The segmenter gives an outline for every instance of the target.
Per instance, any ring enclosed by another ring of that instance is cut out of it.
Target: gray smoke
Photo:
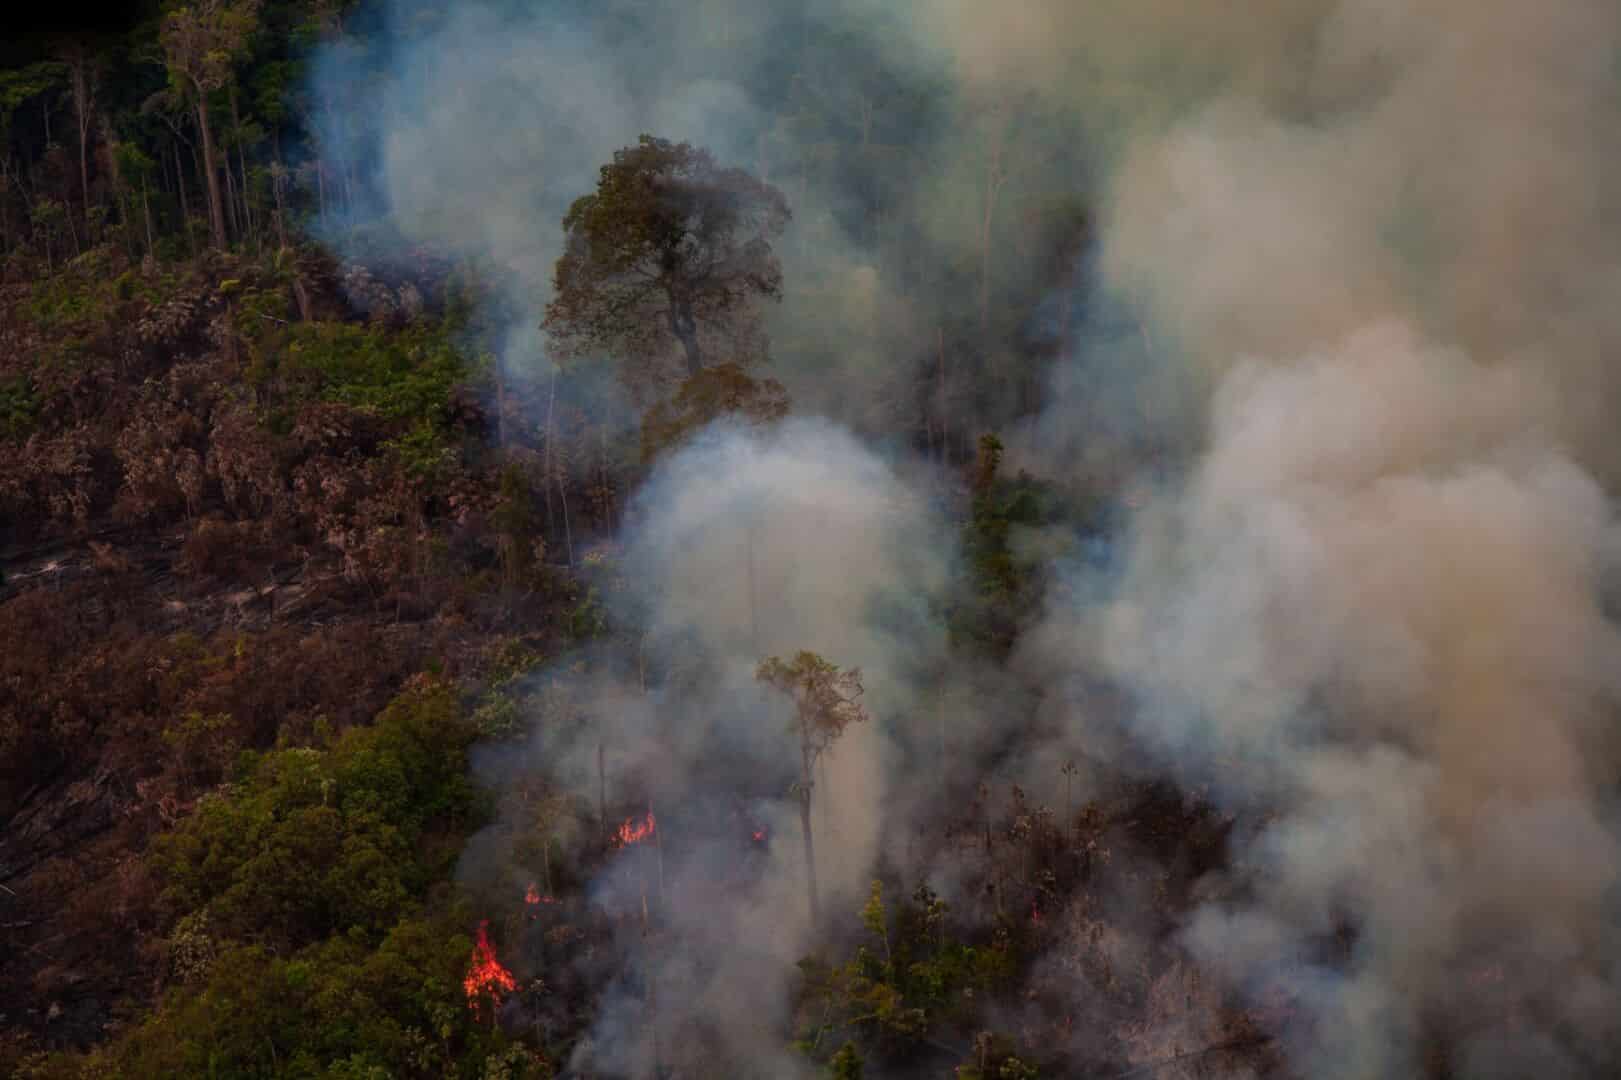
[[[873,722],[854,726],[832,747],[815,781],[813,814],[822,900],[832,910],[855,910],[876,865],[889,780],[901,772],[892,741],[892,726],[904,718],[911,668],[940,645],[908,610],[940,592],[951,550],[940,523],[885,463],[844,432],[824,422],[796,418],[768,432],[719,426],[665,460],[637,496],[619,551],[607,557],[646,633],[639,657],[653,677],[595,662],[570,678],[568,663],[540,677],[568,687],[569,706],[542,710],[526,749],[494,748],[476,766],[489,783],[510,785],[517,774],[545,775],[576,807],[595,807],[602,751],[612,821],[652,809],[658,820],[659,849],[645,843],[615,852],[590,887],[589,900],[618,917],[628,960],[606,996],[588,1042],[577,1051],[574,1066],[611,1075],[644,1075],[658,1054],[666,1065],[747,1067],[764,1075],[792,1076],[808,1066],[785,1045],[794,965],[812,943],[795,796],[798,756],[788,703],[754,682],[759,659],[809,649],[862,672]],[[463,857],[469,878],[488,882],[511,855],[499,827]],[[643,941],[640,910],[646,895],[654,921],[653,935]],[[751,829],[770,839],[751,843]]]
[[[625,744],[661,747],[628,770],[661,801],[744,780],[718,766],[717,745],[752,763],[779,751],[780,727],[748,676],[760,654],[806,647],[866,668],[877,724],[850,734],[830,760],[828,877],[833,890],[858,888],[893,832],[932,818],[938,788],[896,749],[1014,743],[1003,760],[1043,773],[1080,752],[1122,768],[1167,770],[1239,814],[1237,861],[1185,929],[1193,957],[1257,1000],[1286,1000],[1277,1031],[1306,1076],[1414,1075],[1437,1044],[1464,1077],[1593,1075],[1617,1055],[1616,635],[1609,607],[1617,547],[1612,440],[1621,133],[1621,7],[1595,0],[1536,7],[1507,0],[1266,0],[1239,11],[1169,0],[844,2],[819,8],[720,0],[681,7],[609,4],[509,13],[469,4],[440,15],[400,3],[362,127],[391,223],[408,237],[487,257],[511,273],[511,366],[540,360],[535,332],[564,206],[592,185],[595,167],[643,131],[701,143],[783,187],[796,216],[782,247],[789,293],[773,321],[774,356],[799,410],[891,436],[918,420],[918,356],[957,432],[1021,415],[1008,460],[1074,491],[1130,482],[1140,508],[1104,569],[1055,558],[1065,581],[1009,671],[964,672],[924,693],[915,676],[941,656],[929,603],[953,557],[912,473],[819,422],[762,437],[721,430],[667,464],[646,489],[623,566],[647,601],[648,651],[682,693],[649,702],[623,678],[593,691]],[[805,940],[794,861],[772,848],[769,868],[732,902],[684,892],[669,906],[683,947],[652,963],[716,1016],[747,1016],[715,1034],[739,1060],[777,1061],[786,971]],[[1065,351],[1038,401],[1018,405],[992,355],[974,359],[992,392],[969,401],[956,341],[975,325],[985,266],[994,310],[1020,287],[1054,286],[1041,316]],[[1095,261],[1053,279],[1024,258],[1062,199],[1091,199],[1098,209]],[[855,218],[831,148],[842,141],[888,163],[878,219]],[[848,49],[883,57],[891,85],[850,84],[833,58],[802,49],[809,28],[842,30]],[[1132,699],[1123,733],[1068,693],[1073,681],[1105,675]],[[637,994],[626,990],[595,1042],[631,1053]],[[563,781],[589,790],[595,746],[549,748]],[[718,966],[686,966],[718,932],[750,945]],[[1136,472],[1145,448],[1170,455],[1172,467]],[[929,118],[905,133],[885,126],[892,115]],[[1022,734],[1036,699],[1047,735]],[[781,793],[760,815],[787,826]]]
[[[1129,143],[1114,179],[1102,260],[1107,273],[1212,387],[1206,448],[1191,475],[1137,518],[1128,570],[1104,610],[1060,613],[1057,624],[1140,695],[1134,727],[1169,766],[1264,821],[1223,890],[1187,930],[1196,957],[1258,994],[1285,985],[1295,1008],[1284,1033],[1309,1076],[1414,1075],[1437,1038],[1462,1048],[1451,1065],[1463,1076],[1590,1075],[1605,1071],[1618,1047],[1615,820],[1617,633],[1604,604],[1618,541],[1600,399],[1611,379],[1601,357],[1617,343],[1614,306],[1598,298],[1614,277],[1618,9],[1598,2],[1534,12],[1515,4],[1325,5],[1309,37],[1283,51],[1264,33],[1209,102]]]

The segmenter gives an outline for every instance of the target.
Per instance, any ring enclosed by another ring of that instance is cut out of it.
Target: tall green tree
[[[801,771],[797,789],[802,828],[809,906],[813,923],[819,922],[819,904],[811,816],[815,768],[821,758],[851,723],[866,721],[870,716],[859,700],[864,691],[859,669],[842,669],[813,652],[802,650],[788,662],[776,657],[767,658],[757,668],[756,679],[790,697],[796,706],[793,727],[799,743]]]
[[[643,134],[636,146],[621,149],[601,170],[597,190],[574,201],[563,221],[568,243],[554,270],[554,291],[542,326],[561,355],[597,352],[653,361],[678,346],[690,379],[716,359],[737,362],[761,338],[755,315],[759,301],[781,298],[782,270],[772,247],[791,215],[783,193],[740,168],[720,168],[708,150]]]
[[[199,0],[194,4],[177,8],[165,17],[160,37],[173,88],[195,107],[203,158],[212,238],[216,248],[226,247],[225,207],[219,183],[213,135],[209,117],[208,96],[226,85],[231,77],[233,61],[257,26],[259,0]]]

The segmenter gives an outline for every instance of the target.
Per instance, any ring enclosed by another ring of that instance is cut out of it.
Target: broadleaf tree
[[[859,700],[864,692],[859,669],[843,669],[813,652],[801,650],[789,662],[773,656],[759,663],[756,679],[792,698],[796,710],[792,728],[799,742],[800,772],[797,793],[801,820],[809,906],[813,924],[820,919],[811,814],[816,764],[851,723],[867,721],[869,714]]]
[[[779,190],[742,169],[719,166],[709,150],[644,134],[635,146],[623,148],[602,168],[596,190],[575,200],[563,219],[567,244],[554,269],[553,293],[542,325],[556,354],[563,356],[604,355],[648,365],[678,356],[689,380],[714,363],[748,364],[762,353],[758,314],[760,302],[781,299],[782,270],[772,246],[791,218],[787,200]]]

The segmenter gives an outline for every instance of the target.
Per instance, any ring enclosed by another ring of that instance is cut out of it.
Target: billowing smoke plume
[[[920,29],[924,11],[854,0],[823,7],[729,0],[651,6],[635,0],[527,5],[488,2],[448,6],[395,0],[363,7],[374,24],[356,44],[321,53],[311,88],[327,130],[326,157],[335,175],[331,239],[339,248],[363,250],[350,224],[381,220],[403,243],[429,245],[494,267],[502,359],[515,376],[548,368],[539,325],[562,240],[560,220],[572,200],[592,190],[600,166],[644,132],[693,143],[781,188],[791,201],[793,219],[777,250],[784,266],[785,297],[769,311],[773,366],[800,411],[821,412],[882,436],[929,426],[964,457],[979,426],[1009,419],[1021,407],[1015,394],[971,378],[989,360],[966,340],[1053,335],[1054,315],[1030,317],[1082,236],[1073,219],[1088,149],[1082,140],[1056,139],[1038,155],[1017,153],[1008,118],[981,111],[950,54]]]
[[[592,887],[592,900],[610,912],[631,913],[624,936],[639,942],[641,897],[649,894],[657,929],[648,945],[634,947],[576,1064],[611,1075],[644,1075],[654,1060],[743,1064],[787,1077],[805,1066],[792,1060],[781,1037],[789,1006],[789,973],[812,940],[795,796],[799,760],[789,704],[754,680],[759,658],[807,649],[862,672],[866,702],[876,717],[894,717],[908,694],[907,675],[940,646],[919,609],[940,591],[950,553],[941,524],[881,460],[824,421],[790,420],[768,434],[724,427],[711,430],[664,462],[636,498],[618,567],[646,633],[636,671],[597,667],[576,690],[588,724],[540,722],[526,755],[496,752],[480,767],[492,781],[522,770],[543,771],[583,805],[594,805],[605,777],[611,819],[655,814],[659,848],[645,843],[616,853]],[[886,722],[854,724],[830,749],[813,783],[817,868],[823,903],[853,909],[876,863],[887,780],[898,771]],[[478,841],[468,853],[470,872],[485,877],[490,852]]]
[[[1174,0],[845,2],[818,6],[718,1],[686,5],[560,4],[520,16],[466,4],[440,16],[402,3],[349,153],[372,164],[395,229],[491,259],[514,275],[511,364],[541,355],[534,332],[563,206],[590,187],[596,166],[642,131],[697,141],[784,188],[796,217],[782,248],[789,293],[773,327],[774,356],[797,409],[928,445],[1009,423],[1010,463],[1076,488],[1129,477],[1145,449],[1163,456],[1137,477],[1140,508],[1105,571],[1074,570],[1005,672],[975,673],[938,717],[971,747],[1001,743],[999,761],[1053,763],[1078,751],[1170,772],[1237,813],[1236,862],[1184,930],[1193,957],[1242,992],[1285,1003],[1277,1031],[1304,1076],[1411,1076],[1440,1045],[1465,1077],[1593,1075],[1621,1051],[1614,802],[1619,649],[1606,595],[1616,569],[1611,358],[1621,346],[1621,188],[1621,8],[1604,0],[1536,6],[1513,0],[1268,0],[1239,9]],[[656,806],[697,805],[703,792],[744,792],[767,829],[790,829],[782,721],[749,678],[759,655],[805,647],[865,668],[877,724],[850,733],[828,761],[826,879],[835,891],[863,881],[882,847],[880,807],[900,829],[934,810],[929,784],[895,749],[928,746],[915,678],[941,655],[928,600],[949,563],[942,528],[898,474],[837,429],[811,422],[765,438],[716,431],[668,463],[647,487],[625,545],[657,678],[649,691],[624,673],[584,692],[610,724],[615,771]],[[670,1030],[703,1018],[734,1060],[779,1062],[786,971],[806,938],[795,861],[774,844],[761,871],[718,900],[700,869],[725,861],[699,841],[666,853],[674,947],[642,969],[687,988]],[[645,995],[629,987],[605,1009],[593,1051],[602,1072],[633,1072],[651,1051],[632,1020]],[[594,791],[596,727],[537,733],[537,755],[582,798]],[[1036,391],[998,380],[997,339],[1053,337],[1063,357]],[[1055,717],[1071,679],[1103,676],[1129,697],[1124,737],[1083,708]],[[1059,207],[1089,202],[1096,246],[1083,262],[1046,214],[999,218],[1006,205]],[[842,176],[818,126],[831,114],[858,131],[866,167]],[[840,81],[840,58],[882,56],[889,85]],[[611,876],[593,886],[617,904],[640,886]],[[1002,686],[1044,701],[1036,728]],[[996,319],[1029,293],[1046,295],[1010,326]],[[852,213],[856,187],[884,213]],[[335,55],[320,86],[351,73]],[[967,366],[990,389],[963,394]]]
[[[1138,698],[1133,725],[1169,767],[1262,817],[1221,899],[1202,910],[1187,934],[1197,957],[1257,992],[1289,987],[1296,1009],[1284,1035],[1309,1076],[1413,1075],[1443,1038],[1461,1076],[1594,1075],[1616,1059],[1621,1007],[1614,891],[1621,859],[1613,815],[1620,641],[1603,603],[1618,548],[1613,506],[1601,483],[1614,473],[1594,397],[1609,386],[1600,358],[1617,345],[1615,307],[1601,297],[1614,278],[1617,66],[1621,11],[1606,3],[1573,3],[1534,13],[1518,4],[1345,4],[1324,11],[1309,37],[1240,57],[1229,85],[1205,105],[1129,146],[1114,180],[1102,262],[1111,280],[1140,299],[1160,340],[1189,356],[1214,386],[1206,452],[1186,480],[1138,518],[1128,573],[1105,611],[1079,613],[1075,627]]]

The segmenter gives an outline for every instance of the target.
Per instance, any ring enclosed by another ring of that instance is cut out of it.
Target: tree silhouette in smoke
[[[597,190],[574,201],[563,221],[568,243],[554,270],[554,296],[547,306],[542,328],[561,357],[604,352],[627,362],[622,374],[634,394],[666,386],[665,363],[678,345],[685,377],[674,396],[654,402],[643,423],[643,460],[650,460],[723,413],[740,415],[755,423],[770,423],[788,413],[787,393],[776,379],[756,379],[745,370],[764,355],[764,335],[758,322],[758,302],[781,298],[782,272],[771,242],[782,233],[791,214],[781,191],[738,168],[720,168],[704,149],[643,134],[637,146],[622,149],[601,170]]]
[[[761,662],[755,678],[792,698],[796,706],[794,729],[799,739],[802,772],[796,786],[802,826],[809,906],[813,924],[818,921],[819,909],[811,817],[814,770],[818,761],[850,723],[865,721],[869,715],[858,699],[864,693],[859,669],[842,669],[813,652],[801,650],[788,663],[775,656]]]

